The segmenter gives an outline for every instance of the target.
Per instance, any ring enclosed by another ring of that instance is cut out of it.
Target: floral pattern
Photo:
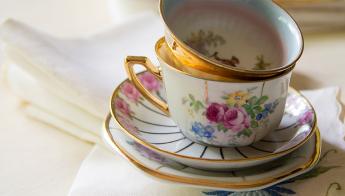
[[[262,125],[266,125],[268,122],[268,118],[269,114],[273,113],[279,103],[280,99],[267,103],[269,97],[264,95],[259,97],[251,95],[250,90],[248,92],[240,91],[230,93],[223,96],[224,103],[219,103],[213,102],[209,104],[196,99],[192,94],[190,94],[182,100],[182,103],[188,106],[188,110],[193,120],[196,114],[202,114],[209,123],[207,124],[203,124],[197,120],[192,122],[191,131],[199,138],[214,142],[218,144],[220,138],[224,143],[220,144],[226,144],[232,141],[233,137],[251,137],[254,132],[252,130]]]
[[[161,85],[159,81],[158,81],[154,75],[148,72],[145,72],[139,76],[139,78],[141,82],[147,90],[148,90],[152,92],[158,92],[160,89],[160,85]]]
[[[131,113],[133,112],[130,111],[129,104],[125,102],[122,98],[118,97],[115,100],[115,108],[121,113],[126,116],[131,116]]]
[[[231,56],[231,58],[229,59],[220,57],[219,52],[215,51],[213,53],[209,51],[210,46],[211,47],[215,48],[219,46],[226,44],[226,40],[220,35],[213,33],[215,32],[209,31],[205,31],[201,29],[200,30],[196,32],[192,32],[189,37],[185,40],[185,43],[192,48],[196,50],[202,54],[208,56],[208,57],[216,60],[217,61],[229,66],[236,67],[240,64],[240,59],[235,56]],[[271,66],[271,63],[267,63],[264,59],[264,55],[260,55],[255,58],[256,62],[253,68],[253,70],[264,70]]]
[[[141,94],[139,92],[132,83],[128,82],[125,82],[121,87],[121,92],[131,101],[137,103],[141,98]]]
[[[119,93],[114,102],[119,122],[123,126],[132,133],[137,135],[140,134],[138,128],[134,126],[134,123],[132,123],[132,118],[133,120],[135,114],[130,108],[130,103],[139,104],[144,105],[142,106],[147,107],[143,102],[144,99],[140,93],[132,83],[127,81],[121,85],[120,93]],[[159,95],[159,91],[161,87],[160,81],[156,79],[154,75],[148,72],[143,73],[138,76],[140,80],[146,89]],[[128,99],[128,102],[124,101]]]
[[[314,112],[312,110],[308,110],[299,118],[298,122],[300,125],[307,124],[311,123],[313,121],[314,117]]]
[[[127,141],[128,144],[132,146],[144,157],[150,160],[158,162],[162,164],[168,162],[168,160],[164,157],[158,154],[142,145],[132,141]]]

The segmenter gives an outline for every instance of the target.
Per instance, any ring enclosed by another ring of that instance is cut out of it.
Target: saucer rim
[[[315,135],[315,140],[314,151],[308,162],[298,166],[290,171],[271,177],[250,182],[230,182],[220,181],[212,179],[201,179],[190,177],[180,176],[161,172],[161,171],[149,168],[143,164],[134,157],[129,153],[123,147],[116,143],[111,134],[109,127],[109,123],[112,116],[109,113],[104,123],[102,138],[107,137],[110,139],[111,143],[105,142],[109,145],[116,148],[120,154],[137,168],[149,175],[158,179],[174,183],[186,184],[190,185],[208,187],[212,188],[233,189],[240,190],[247,189],[251,189],[263,187],[276,183],[280,181],[285,180],[289,177],[293,177],[307,172],[316,165],[319,160],[321,156],[321,139],[320,132],[318,127],[314,128],[317,130],[311,135]],[[117,131],[121,131],[118,128]]]
[[[135,135],[129,131],[123,126],[122,126],[117,117],[116,112],[116,108],[112,106],[114,106],[114,101],[116,97],[120,92],[120,87],[126,82],[131,82],[129,78],[127,78],[119,84],[115,89],[111,97],[109,106],[110,108],[110,113],[112,117],[123,133],[130,137],[135,141],[144,146],[154,151],[164,154],[168,156],[173,156],[179,158],[191,160],[195,160],[204,162],[227,163],[235,163],[252,161],[267,160],[265,159],[276,158],[285,155],[297,149],[308,141],[315,132],[317,123],[317,119],[316,112],[313,106],[308,99],[297,90],[291,87],[287,91],[295,93],[303,98],[306,103],[310,106],[313,111],[314,117],[313,116],[314,121],[313,125],[309,134],[304,140],[292,147],[288,149],[275,153],[271,153],[261,156],[252,157],[248,158],[236,159],[214,159],[194,157],[186,155],[176,154],[176,153],[161,149],[143,140]],[[136,74],[142,74],[148,71],[143,71]]]

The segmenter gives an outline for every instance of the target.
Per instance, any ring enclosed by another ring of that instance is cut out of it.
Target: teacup
[[[166,114],[171,116],[185,136],[196,142],[209,145],[229,147],[249,145],[259,140],[278,126],[282,118],[291,74],[291,69],[279,75],[263,80],[252,81],[227,78],[202,72],[190,68],[186,69],[181,69],[185,67],[178,64],[179,62],[170,51],[163,37],[156,44],[155,48],[158,59],[160,63],[160,69],[154,66],[147,57],[129,56],[126,58],[125,65],[129,78],[140,92],[154,105]],[[143,85],[134,72],[134,65],[141,64],[150,72],[158,78],[163,80],[166,91],[166,102],[158,98],[147,89]]]
[[[283,72],[293,67],[302,54],[303,48],[303,40],[301,32],[296,23],[290,15],[277,5],[270,0],[177,0],[160,0],[160,10],[163,22],[166,24],[165,33],[166,41],[175,57],[184,65],[206,72],[216,75],[220,75],[233,78],[246,76],[248,78],[263,78],[270,77]]]

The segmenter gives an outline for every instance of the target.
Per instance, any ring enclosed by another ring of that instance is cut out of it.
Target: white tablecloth
[[[0,84],[0,195],[40,195],[59,196],[67,194],[82,161],[91,149],[92,145],[86,143],[46,125],[28,118],[22,114],[18,108],[21,103]],[[0,0],[0,19],[7,17],[13,17],[37,27],[47,32],[58,36],[69,37],[84,35],[103,28],[111,23],[111,19],[107,12],[107,0],[37,0],[33,1],[21,0]],[[298,89],[312,89],[332,85],[337,85],[341,87],[342,101],[345,102],[345,60],[344,56],[345,46],[345,31],[340,33],[305,35],[306,46],[304,54],[297,67],[291,84]]]

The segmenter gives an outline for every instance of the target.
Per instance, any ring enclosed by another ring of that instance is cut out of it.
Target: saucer
[[[120,126],[122,131],[139,143],[161,155],[189,166],[210,170],[222,170],[248,167],[268,162],[288,154],[302,145],[311,137],[315,130],[316,120],[315,113],[309,102],[300,94],[297,91],[290,89],[286,104],[284,115],[279,128],[273,131],[263,139],[258,142],[246,147],[237,147],[231,148],[213,147],[200,144],[194,142],[184,136],[176,125],[173,120],[158,110],[143,97],[127,79],[118,86],[113,95],[111,101],[111,112],[114,118],[110,122],[110,130]],[[156,94],[158,98],[165,100],[165,94],[164,89],[161,84]]]
[[[182,185],[188,185],[208,189],[219,189],[233,191],[249,191],[267,188],[281,182],[292,178],[307,172],[315,166],[320,157],[321,144],[319,131],[316,127],[315,133],[307,142],[299,148],[291,153],[281,158],[268,163],[253,167],[240,170],[225,172],[209,171],[192,168],[158,154],[135,141],[117,129],[109,129],[111,117],[109,114],[105,122],[105,127],[102,134],[104,140],[111,150],[116,150],[136,167],[147,174],[157,179]]]

